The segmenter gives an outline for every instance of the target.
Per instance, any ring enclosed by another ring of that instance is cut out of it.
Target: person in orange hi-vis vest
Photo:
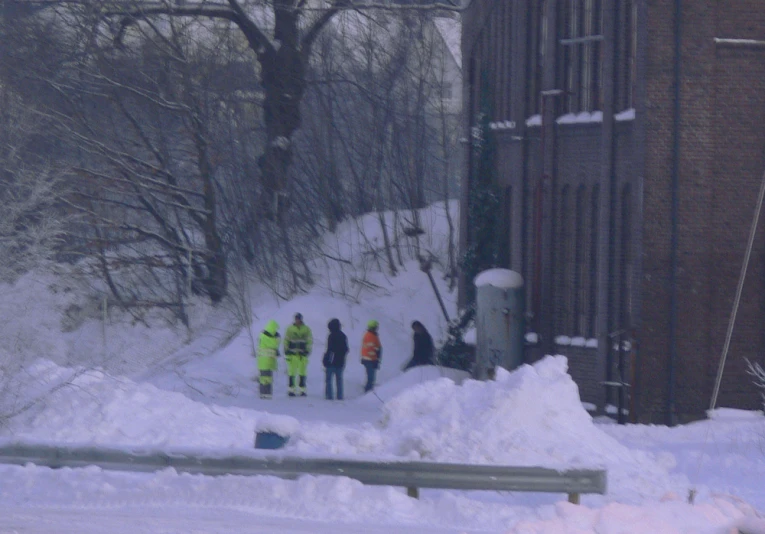
[[[378,333],[379,324],[377,320],[370,320],[367,324],[367,330],[363,337],[361,351],[361,363],[365,366],[367,377],[367,382],[364,389],[365,392],[369,392],[374,388],[376,373],[380,366],[382,353],[382,348]]]

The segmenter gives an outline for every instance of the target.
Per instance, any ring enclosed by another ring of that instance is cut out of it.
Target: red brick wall
[[[715,142],[713,223],[712,229],[715,246],[713,252],[712,304],[718,316],[725,319],[713,321],[711,336],[713,346],[719,349],[724,345],[728,315],[731,309],[758,193],[765,167],[765,49],[731,48],[721,45],[716,47],[714,75],[714,84],[716,91],[714,137]],[[720,395],[721,405],[757,406],[757,396],[749,385],[752,379],[746,374],[746,359],[762,363],[765,350],[764,276],[765,226],[761,221],[744,288]],[[765,40],[765,4],[761,1],[741,1],[737,2],[717,2],[716,37]],[[709,370],[710,378],[717,370],[717,361]]]
[[[713,0],[683,1],[679,167],[677,348],[676,383],[676,411],[680,417],[702,413],[709,403],[752,214],[763,160],[763,70],[765,50],[756,62],[752,56],[733,59],[715,46],[714,38],[726,32],[745,38],[743,27],[756,11],[760,21],[750,26],[765,30],[765,4],[761,2],[720,2]],[[643,298],[641,342],[641,415],[644,420],[663,419],[668,394],[667,375],[669,362],[671,197],[674,114],[674,2],[652,0],[648,2],[646,172],[644,185]],[[731,371],[725,375],[722,404],[755,407],[758,399],[741,373],[743,357],[757,358],[762,352],[762,270],[758,265],[752,273],[739,319],[736,341],[731,349]],[[761,245],[754,263],[762,263]]]
[[[726,48],[715,44],[715,37],[765,39],[765,0],[683,0],[678,169],[677,314],[674,410],[680,421],[702,415],[710,400],[765,160],[765,49]],[[637,21],[642,26],[639,57],[646,57],[638,72],[644,73],[634,126],[635,141],[617,143],[615,166],[620,185],[641,178],[635,169],[642,170],[642,230],[640,275],[639,288],[634,298],[639,302],[637,385],[640,389],[637,408],[642,421],[665,422],[668,409],[671,305],[672,195],[675,118],[675,2],[671,0],[635,0],[647,16]],[[745,358],[763,362],[765,339],[765,220],[762,221],[732,342],[719,404],[755,409],[760,401],[745,371]],[[577,183],[576,173],[599,176],[602,146],[592,153],[572,149],[585,141],[576,131],[577,139],[559,139],[556,170],[559,183]],[[470,59],[480,31],[491,8],[509,0],[474,0],[463,18],[463,50],[465,81],[469,80]],[[538,176],[538,146],[532,137],[538,133],[530,130],[523,177],[502,170],[505,185],[512,184],[515,195],[522,179],[528,195],[531,177]],[[581,368],[577,372],[589,397],[597,398],[600,368]],[[503,73],[495,73],[497,108],[503,110],[516,95],[507,96]],[[478,60],[497,61],[496,45],[482,47]],[[531,13],[538,0],[513,3]],[[530,241],[527,237],[524,274],[529,275]],[[513,163],[509,151],[499,165],[509,167]],[[522,96],[533,98],[529,79]],[[613,272],[611,281],[618,283],[619,272]],[[512,55],[501,54],[503,62]]]

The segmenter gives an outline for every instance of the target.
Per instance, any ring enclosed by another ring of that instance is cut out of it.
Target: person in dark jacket
[[[341,330],[341,325],[338,319],[334,318],[329,321],[328,325],[329,333],[327,341],[327,348],[323,358],[323,364],[325,368],[325,375],[326,381],[325,396],[327,400],[333,400],[333,385],[332,381],[334,376],[337,392],[337,400],[343,400],[343,373],[349,348],[346,335]]]
[[[414,347],[413,355],[410,361],[403,367],[403,371],[413,367],[425,365],[433,365],[433,360],[434,346],[432,338],[428,331],[420,321],[415,321],[412,323]]]

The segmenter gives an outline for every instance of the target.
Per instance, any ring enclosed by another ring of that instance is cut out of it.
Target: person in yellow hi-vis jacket
[[[312,349],[312,331],[303,321],[303,317],[301,313],[296,313],[294,317],[294,323],[286,329],[284,337],[284,349],[289,381],[288,394],[290,397],[301,396],[307,396],[306,390],[308,358]]]
[[[274,372],[278,369],[277,359],[279,355],[279,348],[281,339],[278,331],[279,327],[275,320],[269,320],[265,327],[264,331],[259,335],[257,354],[257,364],[259,372],[259,380],[260,398],[267,399],[272,398],[273,390],[273,380]]]

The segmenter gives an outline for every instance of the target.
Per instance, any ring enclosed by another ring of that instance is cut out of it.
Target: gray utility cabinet
[[[479,274],[474,281],[476,288],[476,330],[477,338],[476,363],[474,371],[475,378],[483,380],[493,378],[497,367],[502,367],[508,370],[515,369],[523,363],[525,327],[525,303],[523,278],[519,273],[506,269],[490,269]]]

